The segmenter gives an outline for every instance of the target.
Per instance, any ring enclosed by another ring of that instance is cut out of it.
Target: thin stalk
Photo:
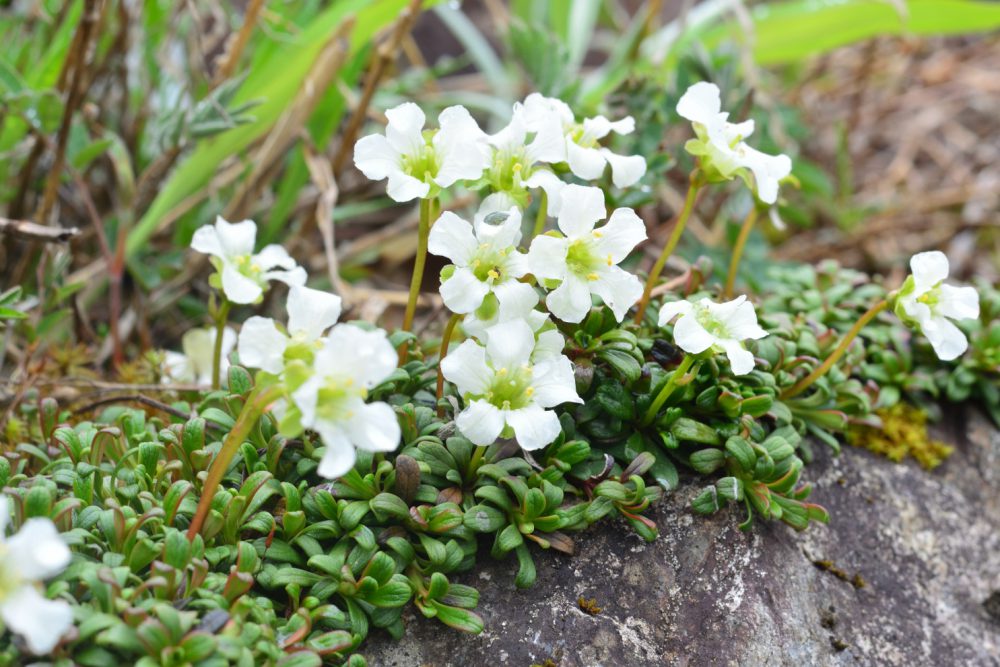
[[[215,390],[219,389],[221,385],[221,372],[222,350],[224,334],[225,329],[231,304],[223,294],[222,303],[216,315],[216,328],[213,352],[212,381],[212,389]]]
[[[194,539],[201,529],[208,513],[217,488],[229,465],[241,444],[246,440],[251,430],[270,404],[280,396],[280,386],[273,386],[262,389],[256,387],[250,394],[233,427],[226,437],[218,454],[212,462],[202,488],[199,503],[187,533],[189,541]]]
[[[547,217],[548,206],[547,195],[543,189],[540,198],[540,203],[531,237],[532,239],[542,234],[543,233]]]
[[[695,355],[686,354],[680,365],[674,371],[668,380],[647,410],[643,418],[642,425],[645,426],[652,422],[660,409],[673,392],[677,385],[677,383],[689,370],[696,359]]]
[[[883,300],[873,306],[859,318],[841,341],[837,347],[823,363],[811,373],[791,387],[781,392],[780,399],[786,399],[791,398],[801,393],[829,371],[843,355],[860,332],[868,323],[889,306],[888,300]]]
[[[724,294],[726,299],[731,299],[734,289],[737,272],[743,251],[749,236],[759,215],[758,209],[753,205],[743,222],[732,252]]]
[[[468,472],[470,477],[474,475],[482,460],[488,447],[486,446],[476,446],[476,447],[470,459],[468,466]]]
[[[642,296],[638,304],[635,324],[641,324],[653,289],[667,261],[672,254],[683,232],[687,222],[693,210],[698,191],[703,184],[699,173],[696,169],[690,176],[690,183],[683,207],[673,228],[672,232],[658,258],[651,270],[647,279]]]
[[[429,233],[431,225],[431,217],[434,204],[434,199],[422,199],[420,203],[420,216],[418,230],[418,243],[408,299],[403,321],[402,330],[411,332],[414,319],[425,267]],[[399,361],[401,365],[405,362],[409,344],[405,344],[400,348]]]
[[[461,322],[464,316],[456,313],[451,316],[443,332],[439,355],[439,359],[437,373],[437,391],[436,396],[439,403],[443,397],[444,389],[444,377],[441,363],[447,355],[449,346],[454,330],[459,322]],[[444,417],[444,411],[443,406],[438,405],[438,417]]]

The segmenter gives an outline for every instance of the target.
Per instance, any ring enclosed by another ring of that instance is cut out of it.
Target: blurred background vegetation
[[[791,2],[590,0],[425,2],[400,0],[241,0],[231,3],[196,0],[7,0],[0,7],[0,316],[28,315],[4,330],[0,375],[33,383],[49,377],[154,381],[148,350],[176,346],[181,333],[205,319],[208,263],[186,249],[194,229],[221,215],[231,220],[253,218],[261,225],[258,243],[281,242],[310,272],[313,286],[341,292],[354,317],[392,324],[398,317],[415,245],[416,207],[396,205],[353,169],[354,140],[384,120],[383,109],[412,98],[429,112],[460,102],[470,108],[489,132],[506,124],[512,103],[534,90],[565,99],[581,114],[634,115],[638,131],[620,139],[622,152],[646,154],[651,166],[640,187],[617,193],[614,203],[635,206],[659,240],[683,198],[691,162],[680,148],[691,130],[673,112],[679,92],[701,78],[718,82],[735,117],[756,117],[760,149],[792,155],[799,189],[790,188],[778,211],[785,226],[761,226],[743,262],[743,279],[753,286],[772,257],[814,263],[829,257],[868,271],[902,271],[910,253],[935,247],[947,251],[960,278],[978,275],[995,282],[1000,271],[1000,39],[1000,4],[967,0]],[[706,254],[722,269],[745,203],[721,191],[702,202],[682,254],[689,259]],[[441,320],[430,297],[424,324]],[[475,202],[460,195],[444,205],[460,209]],[[437,285],[436,267],[430,267],[426,288]]]

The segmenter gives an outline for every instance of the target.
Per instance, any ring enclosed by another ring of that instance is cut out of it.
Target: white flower
[[[493,191],[509,193],[522,207],[527,205],[526,190],[540,187],[546,192],[548,212],[553,215],[559,213],[560,193],[565,184],[551,170],[537,166],[544,163],[555,164],[566,161],[566,144],[560,120],[554,113],[540,117],[532,129],[528,128],[527,113],[523,104],[515,103],[511,120],[507,126],[489,138],[489,142],[494,149],[487,175]]]
[[[535,291],[530,285],[517,281],[528,271],[525,255],[516,249],[521,237],[521,214],[515,205],[504,211],[497,208],[499,198],[493,194],[483,202],[471,225],[451,212],[444,212],[431,229],[428,241],[428,252],[446,257],[453,262],[442,273],[440,292],[446,306],[456,313],[465,314],[479,309],[488,295],[493,295],[502,310],[531,299]]]
[[[711,348],[715,351],[725,351],[734,375],[745,375],[754,369],[754,357],[740,342],[746,339],[761,339],[769,334],[758,325],[754,307],[743,295],[733,300],[719,304],[706,298],[694,303],[684,300],[666,303],[662,307],[659,314],[659,326],[663,326],[676,316],[680,315],[673,329],[674,340],[680,348],[691,354],[698,354]]]
[[[240,363],[252,368],[257,368],[273,374],[281,373],[285,365],[285,354],[289,347],[299,345],[318,348],[323,332],[335,324],[341,313],[341,298],[333,294],[301,286],[292,286],[289,292],[287,303],[288,323],[286,331],[280,330],[273,319],[256,316],[249,318],[243,325],[239,335],[238,350]]]
[[[9,500],[4,496],[0,496],[0,616],[7,628],[23,637],[32,653],[42,655],[50,653],[72,624],[72,611],[69,604],[61,600],[48,600],[39,590],[38,585],[44,580],[62,572],[70,562],[71,554],[52,521],[46,518],[31,518],[24,522],[19,531],[9,539],[5,538],[7,524],[10,517]]]
[[[912,273],[899,292],[895,309],[898,316],[908,324],[916,324],[929,340],[939,358],[946,361],[955,359],[966,351],[968,342],[964,334],[951,320],[974,319],[979,318],[979,295],[973,287],[959,287],[943,284],[949,273],[949,263],[945,254],[939,251],[918,253],[912,257],[910,263]]]
[[[203,385],[210,385],[212,381],[214,348],[216,336],[216,328],[195,328],[186,332],[182,338],[182,353],[167,351],[164,358],[164,383],[176,382]],[[223,331],[223,335],[221,351],[220,376],[224,378],[229,367],[228,355],[236,345],[237,337],[235,330],[227,326]]]
[[[536,339],[527,322],[515,320],[497,325],[488,330],[485,347],[472,340],[466,340],[440,363],[444,377],[455,384],[467,407],[457,416],[456,425],[462,434],[476,445],[489,445],[504,433],[512,431],[521,447],[526,450],[538,449],[552,442],[560,434],[561,426],[555,413],[547,409],[566,402],[583,402],[576,392],[572,363],[565,356],[534,362],[531,358]]]
[[[397,367],[397,354],[382,330],[367,331],[349,324],[339,324],[331,330],[321,349],[316,352],[313,367],[313,375],[292,393],[292,400],[301,413],[301,425],[319,433],[326,448],[317,472],[324,477],[337,478],[349,472],[355,463],[355,448],[381,452],[394,451],[400,443],[401,433],[393,408],[384,402],[365,403],[368,391],[388,377]]]
[[[623,135],[633,132],[635,127],[634,119],[630,116],[613,122],[603,116],[583,119],[582,123],[577,123],[570,107],[560,100],[533,93],[527,97],[524,104],[526,121],[530,130],[540,131],[553,117],[559,120],[565,140],[566,160],[572,173],[584,180],[592,180],[600,177],[604,172],[606,165],[610,164],[615,187],[623,188],[633,185],[646,173],[646,160],[640,155],[622,156],[600,146],[598,142],[612,132]]]
[[[458,181],[479,179],[489,164],[490,152],[486,142],[487,136],[464,107],[454,106],[444,109],[438,117],[440,129],[433,133],[424,131],[425,115],[415,103],[407,102],[386,111],[388,120],[385,135],[375,134],[364,137],[355,144],[354,158],[356,166],[371,180],[388,179],[387,192],[394,201],[403,202],[435,195],[437,188],[446,188]]]
[[[239,304],[249,304],[258,301],[270,280],[278,280],[290,285],[303,285],[307,275],[282,246],[274,244],[266,246],[259,253],[253,254],[257,229],[254,221],[246,220],[236,223],[230,223],[218,216],[214,225],[206,225],[196,230],[191,245],[194,250],[212,256],[214,264],[221,278],[221,288],[229,301]]]
[[[563,205],[558,217],[558,226],[565,237],[545,235],[534,238],[527,256],[529,269],[540,282],[549,280],[562,282],[546,297],[546,307],[555,317],[567,322],[580,322],[592,306],[591,293],[596,294],[611,308],[617,320],[621,321],[628,310],[642,295],[642,286],[637,277],[618,267],[636,245],[646,238],[645,226],[632,209],[620,208],[614,211],[604,226],[595,230],[595,223],[606,216],[603,191],[598,188],[569,185],[563,190]]]
[[[792,164],[790,158],[783,154],[774,156],[763,153],[747,145],[743,140],[754,132],[754,120],[749,120],[735,125],[727,121],[729,114],[721,111],[721,95],[718,86],[705,82],[700,82],[691,86],[680,99],[677,106],[677,113],[692,122],[698,139],[689,141],[685,147],[691,154],[701,157],[703,169],[712,180],[728,180],[739,174],[750,185],[745,169],[749,169],[755,179],[757,196],[766,204],[774,204],[777,198],[779,182],[791,173]]]

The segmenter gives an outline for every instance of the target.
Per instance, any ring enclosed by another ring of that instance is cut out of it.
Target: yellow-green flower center
[[[603,258],[598,254],[592,240],[584,238],[571,241],[567,251],[566,263],[570,272],[591,281],[597,280],[602,269],[613,264],[610,256]],[[594,232],[595,236],[600,232]]]
[[[428,140],[420,150],[415,154],[403,156],[401,167],[404,173],[417,179],[426,182],[430,182],[437,175],[441,165],[440,164],[439,157],[433,145]]]
[[[501,368],[497,370],[490,385],[485,394],[473,398],[481,398],[498,408],[506,410],[514,410],[526,407],[532,403],[532,397],[534,390],[532,386],[532,369],[529,365],[516,368]]]

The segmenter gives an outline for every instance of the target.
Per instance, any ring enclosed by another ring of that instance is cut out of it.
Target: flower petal
[[[461,434],[477,445],[484,446],[493,444],[499,436],[505,425],[503,413],[496,407],[484,400],[474,400],[456,417],[456,425]]]
[[[536,363],[556,358],[561,355],[565,345],[565,340],[560,332],[556,329],[548,329],[537,334],[536,344],[532,356],[532,361]]]
[[[717,85],[706,82],[698,82],[688,88],[677,103],[677,113],[687,120],[708,126],[721,111],[721,93]]]
[[[951,321],[943,317],[932,317],[920,323],[921,329],[930,342],[937,356],[944,361],[954,360],[965,352],[968,347],[968,340],[962,331]]]
[[[619,208],[614,211],[605,225],[595,231],[595,250],[599,256],[609,255],[612,264],[617,264],[624,260],[633,249],[647,237],[645,224],[631,208]]]
[[[530,271],[537,279],[542,280],[548,279],[559,280],[566,276],[567,270],[566,262],[569,242],[566,238],[558,238],[547,235],[541,235],[534,238],[527,254],[527,264]]]
[[[535,127],[536,135],[526,148],[526,155],[530,164],[541,162],[553,164],[564,162],[566,158],[566,148],[567,144],[562,128],[562,124],[557,115],[552,114],[539,122]]]
[[[717,341],[700,323],[692,313],[683,315],[675,322],[673,333],[676,344],[687,352],[694,354],[700,353],[712,346]]]
[[[245,220],[235,223],[230,223],[218,216],[215,223],[215,229],[218,236],[219,243],[225,256],[232,257],[252,254],[255,245],[257,226],[252,220]]]
[[[237,304],[249,304],[255,302],[263,293],[262,287],[254,280],[244,275],[231,263],[223,263],[222,282],[223,292],[228,300]]]
[[[284,354],[287,344],[287,337],[277,327],[273,319],[255,316],[248,319],[242,326],[239,336],[238,351],[240,364],[265,371],[272,374],[280,374],[284,367]]]
[[[426,118],[424,113],[416,103],[406,102],[386,111],[386,117],[388,121],[386,129],[386,138],[389,145],[398,153],[404,155],[416,155],[423,150],[425,143],[422,133]]]
[[[506,411],[505,417],[508,424],[513,428],[518,444],[525,450],[536,450],[544,447],[556,439],[561,431],[561,427],[558,417],[554,412],[546,410],[537,405],[531,405],[520,409]]]
[[[664,303],[659,312],[658,319],[658,326],[662,327],[675,317],[680,314],[686,315],[692,312],[693,304],[685,299],[676,301]]]
[[[478,243],[474,234],[472,225],[452,212],[446,210],[437,220],[431,228],[428,240],[428,251],[432,254],[445,257],[458,266],[467,266],[478,247]]]
[[[956,320],[969,319],[977,319],[980,314],[979,295],[974,287],[958,287],[944,284],[940,286],[941,296],[938,306],[938,313]]]
[[[383,402],[377,402],[369,404],[361,404],[354,412],[351,418],[345,423],[344,427],[355,447],[368,451],[387,452],[396,450],[400,444],[401,434],[400,427],[395,413],[391,406]]]
[[[792,163],[789,157],[783,154],[772,156],[759,151],[745,144],[741,144],[738,148],[740,158],[739,163],[750,169],[754,176],[758,198],[765,203],[772,204],[776,203],[780,180],[788,176],[791,172]]]
[[[308,379],[291,394],[292,401],[298,409],[301,415],[300,420],[303,426],[312,427],[316,426],[316,410],[318,399],[318,394],[324,383],[323,376],[318,374]]]
[[[590,288],[586,281],[574,275],[566,275],[560,286],[547,295],[545,303],[550,313],[557,318],[565,322],[574,323],[581,322],[592,307],[593,303],[590,294]]]
[[[600,188],[582,186],[571,184],[564,187],[561,193],[562,203],[558,219],[558,225],[560,230],[569,237],[580,236],[592,232],[597,221],[604,219],[607,215],[604,194]]]
[[[354,161],[356,166],[368,179],[376,181],[388,178],[391,173],[401,172],[401,155],[382,134],[374,134],[363,137],[356,142],[354,150]]]
[[[492,205],[493,201],[488,197],[480,211],[476,214],[474,224],[476,236],[480,243],[490,243],[497,249],[504,249],[518,246],[522,235],[521,230],[522,217],[520,210],[515,206],[500,210],[494,210]],[[495,223],[491,221],[497,216],[490,217],[495,213],[504,214],[502,221]]]
[[[440,187],[445,188],[460,180],[477,180],[489,165],[490,153],[486,135],[464,107],[457,105],[443,110],[439,116],[440,130],[434,135],[433,142],[441,159],[441,164],[434,180]]]
[[[283,246],[276,244],[270,244],[252,257],[252,261],[259,265],[265,271],[276,268],[291,270],[297,266],[296,262],[289,254]]]
[[[611,167],[613,184],[619,188],[630,187],[639,181],[646,172],[647,164],[644,157],[640,155],[623,156],[615,153],[605,148],[600,151]]]
[[[487,339],[486,352],[494,369],[520,367],[528,363],[535,344],[535,337],[528,324],[522,320],[512,320],[495,325],[486,331]]]
[[[909,261],[915,284],[914,296],[920,296],[948,277],[949,271],[949,264],[947,256],[941,251],[930,251],[916,254]]]
[[[290,286],[301,286],[305,284],[307,277],[304,267],[296,266],[289,270],[284,270],[280,269],[264,272],[261,276],[262,280],[268,282],[276,280]]]
[[[72,625],[73,618],[71,606],[63,600],[49,600],[42,596],[34,587],[25,585],[18,588],[6,597],[0,605],[0,614],[6,627],[24,638],[29,650],[36,655],[50,654],[61,638]]]
[[[314,367],[317,374],[323,377],[350,379],[357,385],[369,389],[377,385],[390,375],[397,367],[398,355],[382,329],[368,331],[352,324],[338,324],[331,329],[325,340],[324,346],[315,354]]]
[[[328,479],[336,479],[348,473],[353,467],[356,460],[355,449],[347,436],[340,427],[326,422],[321,422],[312,427],[320,436],[323,442],[325,449],[317,470],[317,474]]]
[[[311,342],[321,337],[324,331],[335,324],[340,316],[342,308],[342,300],[340,296],[327,292],[296,285],[290,288],[287,302],[288,320],[288,330],[291,335],[302,334]]]
[[[430,189],[430,185],[418,179],[404,173],[402,171],[390,173],[388,177],[387,193],[390,198],[397,202],[406,202],[414,199],[426,197]]]
[[[736,340],[753,339],[759,339],[768,335],[767,331],[761,328],[758,324],[756,313],[753,304],[747,300],[745,296],[741,295],[734,300],[720,304],[709,303],[709,309],[716,318],[723,323],[730,337]]]
[[[572,173],[583,180],[593,180],[601,177],[607,163],[606,159],[599,148],[585,148],[571,141],[567,141],[567,162]]]
[[[560,99],[544,97],[539,93],[532,93],[524,100],[525,119],[529,129],[536,132],[550,119],[554,117],[564,126],[574,122],[574,114],[570,107]]]
[[[611,266],[598,273],[598,278],[590,283],[589,287],[592,292],[600,297],[603,301],[612,311],[617,321],[621,322],[628,311],[639,299],[643,292],[643,287],[638,277],[616,266]]]
[[[552,172],[546,169],[536,169],[524,183],[525,187],[531,189],[540,187],[545,192],[547,199],[547,215],[551,217],[558,216],[561,210],[562,192],[567,184]]]
[[[214,225],[208,224],[196,229],[192,238],[191,244],[191,248],[198,252],[221,258],[226,256],[220,241],[219,236]]]
[[[439,291],[446,306],[455,313],[464,314],[471,313],[482,305],[483,300],[490,290],[489,286],[475,276],[469,268],[459,266],[448,279],[441,282]]]
[[[446,379],[454,384],[461,395],[471,394],[476,395],[486,393],[493,378],[493,373],[486,363],[486,349],[473,340],[465,340],[441,361],[442,373]]]
[[[539,300],[538,294],[531,285],[514,280],[508,280],[494,287],[493,292],[497,298],[499,310],[499,321],[507,321],[525,317],[537,304]]]
[[[549,359],[540,361],[533,366],[533,400],[540,406],[546,408],[553,407],[567,402],[576,403],[583,403],[577,392],[572,363],[567,357],[560,354]]]
[[[34,517],[27,520],[16,534],[6,542],[8,560],[17,570],[23,579],[30,581],[40,581],[56,575],[63,571],[70,562],[71,552],[51,519]]]
[[[728,339],[718,341],[725,351],[730,363],[731,369],[734,375],[744,375],[752,371],[754,367],[754,357],[752,353],[745,349],[739,341]]]

